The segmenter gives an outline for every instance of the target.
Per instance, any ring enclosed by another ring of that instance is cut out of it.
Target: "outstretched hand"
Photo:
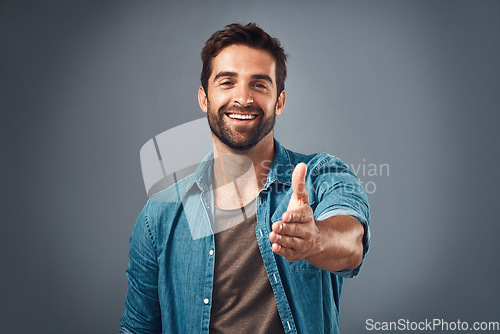
[[[290,261],[297,261],[321,253],[322,248],[320,231],[314,218],[312,209],[309,205],[309,198],[306,187],[305,182],[307,167],[304,163],[299,163],[295,168],[292,175],[292,186],[293,192],[286,211],[282,216],[282,221],[275,222],[272,226],[272,230],[269,235],[269,238],[272,243],[272,249],[274,253],[281,255],[286,259]]]

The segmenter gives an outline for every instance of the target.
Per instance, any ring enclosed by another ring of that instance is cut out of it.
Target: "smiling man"
[[[369,246],[369,212],[366,194],[358,179],[340,159],[325,153],[303,155],[285,149],[274,137],[275,118],[281,114],[285,105],[286,56],[280,42],[254,24],[232,24],[216,32],[207,40],[201,54],[203,67],[198,97],[200,108],[206,113],[213,140],[213,151],[200,164],[194,173],[152,197],[139,215],[130,239],[130,261],[127,271],[129,286],[121,323],[121,333],[339,333],[338,310],[343,278],[357,275]]]
[[[213,73],[210,77],[211,83],[209,92],[203,87],[199,87],[199,100],[202,110],[207,113],[209,124],[212,132],[223,145],[217,147],[224,150],[224,146],[232,150],[247,151],[267,137],[261,145],[267,147],[272,147],[272,132],[275,121],[275,116],[279,115],[283,109],[286,94],[282,90],[277,98],[277,86],[271,77],[275,72],[275,63],[271,55],[263,50],[256,49],[243,45],[231,45],[222,50],[212,62]]]

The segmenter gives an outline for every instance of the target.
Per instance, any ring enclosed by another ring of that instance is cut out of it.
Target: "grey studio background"
[[[288,148],[307,153],[323,151],[335,154],[352,166],[370,190],[372,247],[359,277],[345,282],[340,309],[342,333],[364,333],[366,319],[378,321],[441,319],[448,321],[500,321],[500,283],[498,196],[500,77],[500,1],[272,1],[207,2],[127,1],[0,1],[0,142],[1,148],[0,315],[1,333],[117,333],[127,287],[128,239],[135,220],[147,198],[140,167],[139,150],[151,137],[175,126],[203,117],[196,98],[201,66],[199,55],[204,40],[227,23],[254,21],[280,39],[289,55],[286,111],[277,120],[276,137]]]

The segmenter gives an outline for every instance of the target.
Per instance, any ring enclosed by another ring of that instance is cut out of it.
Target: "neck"
[[[228,147],[213,135],[214,153],[214,160],[215,158],[213,178],[215,193],[215,200],[219,207],[224,208],[231,208],[240,207],[252,201],[257,195],[261,188],[265,185],[270,167],[274,158],[274,145],[273,134],[271,130],[268,136],[264,137],[260,142],[249,150],[241,151],[234,150]]]

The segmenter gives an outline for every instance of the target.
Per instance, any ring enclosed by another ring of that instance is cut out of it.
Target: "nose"
[[[234,91],[233,100],[233,102],[242,106],[244,106],[249,105],[253,103],[253,99],[251,90],[248,86],[244,85],[238,85]]]

